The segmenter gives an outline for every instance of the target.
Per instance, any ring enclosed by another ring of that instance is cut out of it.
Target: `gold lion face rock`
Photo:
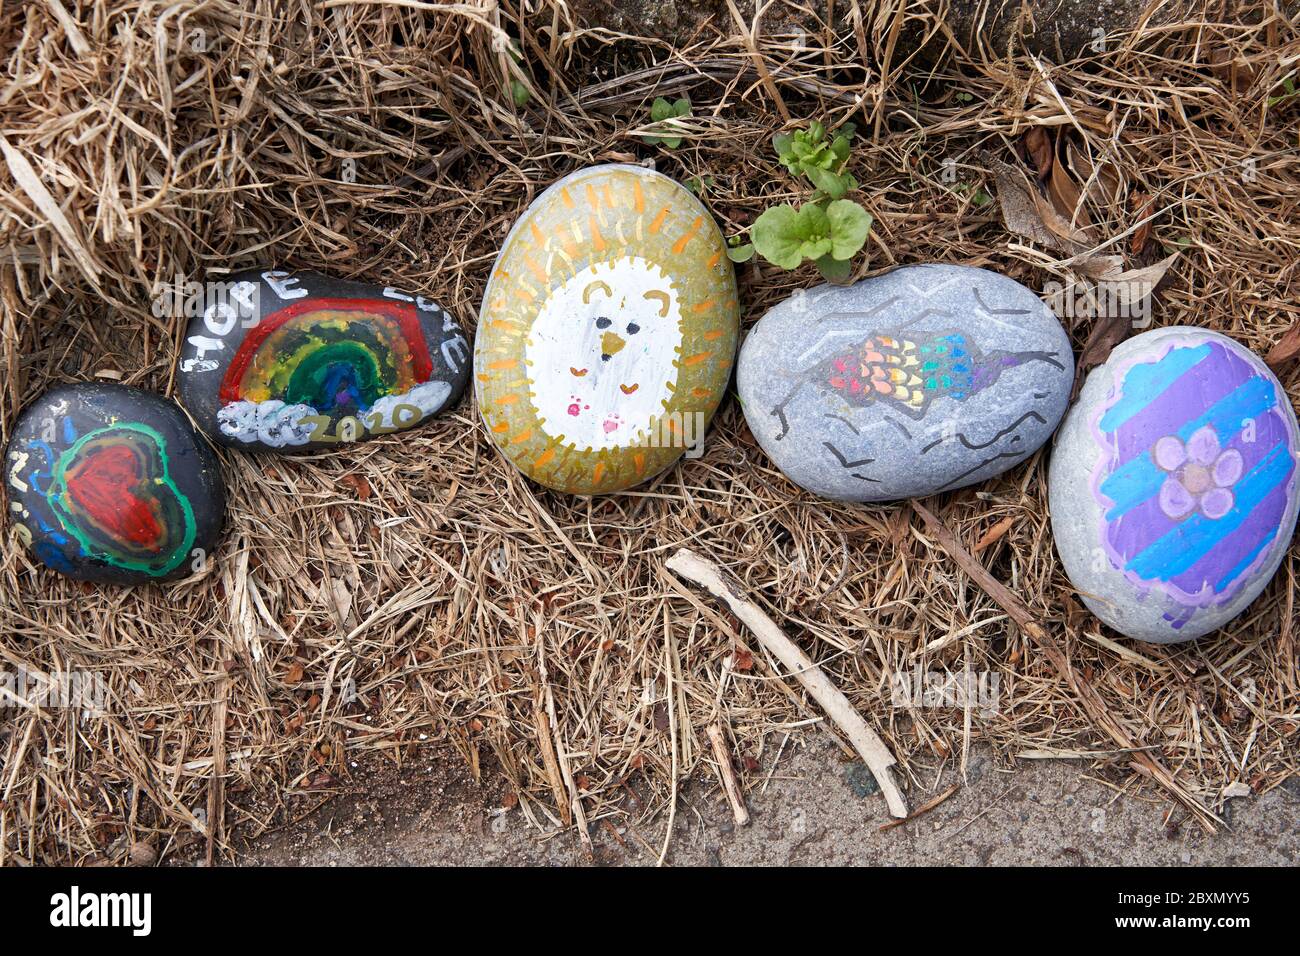
[[[475,386],[479,407],[493,441],[526,476],[550,488],[581,495],[615,492],[634,486],[671,466],[684,452],[700,448],[708,422],[724,394],[735,356],[739,312],[734,273],[720,232],[707,210],[684,186],[660,174],[635,166],[603,165],[579,171],[555,183],[530,205],[505,240],[489,281],[479,322],[475,353]]]

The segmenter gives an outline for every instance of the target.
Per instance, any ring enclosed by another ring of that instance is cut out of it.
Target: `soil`
[[[989,753],[972,753],[965,782],[950,799],[906,824],[881,831],[888,819],[882,799],[856,763],[847,763],[836,743],[823,734],[792,742],[775,769],[746,796],[753,820],[737,828],[715,781],[693,781],[682,789],[665,862],[671,865],[1145,865],[1168,866],[1245,865],[1291,866],[1300,858],[1300,832],[1292,825],[1300,808],[1300,777],[1264,795],[1229,800],[1224,815],[1229,825],[1210,835],[1166,802],[1135,798],[1073,761],[1024,760],[1015,770],[998,767]],[[256,835],[236,832],[237,861],[250,865],[655,865],[663,845],[664,817],[630,826],[625,818],[595,822],[590,856],[574,830],[538,830],[529,823],[499,776],[485,771],[483,783],[476,783],[457,757],[449,754],[403,768],[377,765],[356,769],[357,792],[343,792],[294,823]],[[950,770],[934,786],[937,794],[962,780]]]

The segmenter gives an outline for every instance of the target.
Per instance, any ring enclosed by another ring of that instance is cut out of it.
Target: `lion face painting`
[[[607,264],[595,263],[557,287],[539,313],[525,349],[526,360],[535,372],[532,396],[545,430],[555,438],[563,436],[576,448],[611,449],[647,434],[656,418],[672,400],[677,378],[676,356],[682,342],[680,306],[668,275],[641,258],[626,258]]]
[[[734,356],[738,327],[738,307],[732,270],[716,225],[692,194],[666,177],[637,167],[604,166],[578,172],[554,185],[531,205],[507,238],[487,288],[476,345],[475,378],[480,408],[493,440],[519,469],[542,485],[577,494],[606,493],[630,487],[669,467],[703,432],[724,391]]]

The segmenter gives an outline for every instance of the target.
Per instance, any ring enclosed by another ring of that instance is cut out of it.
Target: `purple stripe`
[[[1171,581],[1187,593],[1195,593],[1207,582],[1213,584],[1250,553],[1269,529],[1276,527],[1287,505],[1286,482],[1256,507],[1247,521],[1194,566]],[[1169,519],[1160,508],[1157,496],[1152,496],[1108,525],[1107,541],[1125,563],[1176,527],[1180,522]],[[1239,431],[1225,449],[1235,449],[1243,457],[1243,474],[1249,472],[1275,445],[1289,437],[1289,432],[1279,412],[1274,410],[1256,419],[1254,441],[1246,441],[1244,432]]]
[[[1140,553],[1153,542],[1158,540],[1181,523],[1165,516],[1159,505],[1157,496],[1153,496],[1110,523],[1108,527],[1108,539],[1112,547],[1125,561]]]
[[[1190,420],[1195,418],[1256,374],[1249,366],[1229,354],[1217,343],[1213,343],[1209,355],[1158,395],[1142,410],[1123,423],[1115,433],[1115,443],[1118,449],[1118,466],[1145,452],[1161,437],[1174,433]]]
[[[1171,579],[1171,583],[1188,593],[1198,593],[1207,583],[1212,587],[1242,560],[1251,553],[1269,530],[1277,528],[1286,509],[1288,501],[1288,489],[1292,481],[1288,479],[1282,482],[1253,510],[1249,519],[1240,527],[1211,550],[1204,558],[1183,574]]]

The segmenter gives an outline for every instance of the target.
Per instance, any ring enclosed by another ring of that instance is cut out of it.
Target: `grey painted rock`
[[[300,272],[255,270],[207,284],[195,306],[181,354],[179,385],[181,400],[202,428],[218,442],[243,449],[282,452],[315,450],[415,427],[457,401],[469,378],[470,348],[452,316],[423,297],[396,290]]]
[[[879,501],[920,496],[958,488],[995,476],[1026,459],[1050,437],[1066,407],[1074,373],[1069,339],[1051,312],[1031,290],[1010,279],[983,269],[950,265],[907,266],[847,287],[821,286],[778,304],[761,319],[743,344],[736,380],[750,430],[778,467],[797,484],[823,497],[854,501]]]
[[[1205,329],[1175,327],[1146,332],[1118,345],[1106,363],[1092,372],[1059,434],[1050,469],[1050,501],[1055,542],[1064,567],[1087,606],[1105,623],[1129,637],[1163,644],[1195,638],[1221,627],[1249,605],[1276,571],[1290,543],[1297,516],[1297,421],[1284,391],[1262,361],[1232,339]]]
[[[175,404],[151,393],[117,385],[87,383],[58,387],[45,393],[19,416],[5,456],[5,483],[10,512],[20,537],[43,564],[73,578],[106,583],[133,584],[184,577],[203,569],[217,541],[224,517],[225,495],[216,457]]]

